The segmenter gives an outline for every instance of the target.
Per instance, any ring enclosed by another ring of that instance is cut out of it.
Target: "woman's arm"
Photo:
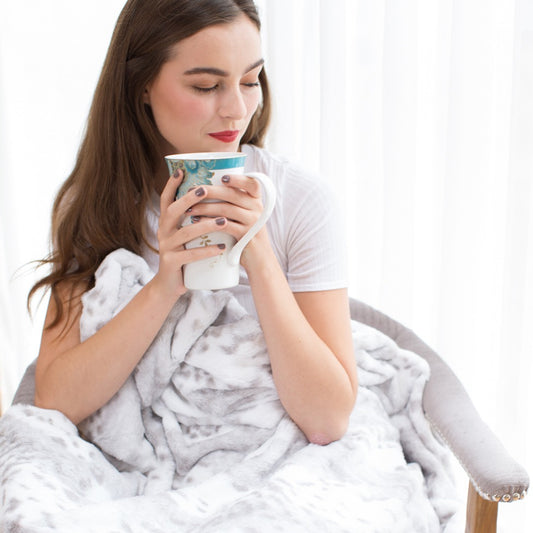
[[[50,300],[36,368],[35,404],[39,407],[60,410],[76,425],[107,402],[122,385],[133,370],[159,330],[174,303],[174,299],[161,293],[153,282],[149,282],[117,316],[84,342],[80,343],[81,294],[77,294],[71,304],[69,323],[64,319],[51,329],[47,327],[55,313],[54,299]],[[59,293],[64,303],[67,291],[65,286]]]
[[[350,328],[348,298],[345,290],[293,293],[272,249],[265,227],[249,243],[242,254],[241,263],[247,272],[257,312],[266,340],[275,383],[282,402],[288,413],[312,442],[323,444],[339,439],[346,431],[349,416],[353,408],[357,393],[357,375]],[[223,216],[228,219],[227,231],[239,240],[257,219],[262,209],[260,185],[254,180],[240,175],[232,175],[225,187],[208,187],[208,197],[223,199],[224,203],[195,204],[191,214],[207,217]]]
[[[247,249],[247,271],[259,318],[264,332],[272,367],[273,376],[282,402],[287,411],[312,443],[327,444],[342,437],[346,430],[349,417],[355,403],[357,392],[357,373],[351,334],[347,293],[345,289],[328,291],[292,293],[284,275],[271,249],[256,242],[257,250]]]
[[[220,228],[213,219],[206,219],[194,225],[179,229],[179,222],[186,210],[200,200],[201,196],[192,191],[179,200],[174,201],[175,192],[181,181],[181,174],[179,178],[171,177],[161,195],[161,214],[158,235],[160,250],[159,270],[151,281],[118,314],[96,333],[82,343],[80,339],[79,324],[82,308],[81,298],[84,288],[79,288],[71,294],[71,286],[64,284],[58,290],[65,309],[71,309],[55,327],[47,328],[55,314],[55,303],[52,297],[47,314],[36,370],[36,383],[35,402],[37,406],[59,410],[77,424],[107,402],[124,383],[153,340],[176,301],[186,290],[183,284],[182,264],[223,253],[215,246],[184,250],[185,243],[205,233]]]

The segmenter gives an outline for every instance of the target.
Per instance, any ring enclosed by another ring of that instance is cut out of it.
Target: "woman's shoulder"
[[[261,172],[269,176],[274,183],[278,191],[287,190],[310,193],[324,186],[323,182],[317,174],[310,170],[282,156],[273,153],[266,149],[251,145],[245,145],[241,148],[247,156],[245,171],[256,171]]]

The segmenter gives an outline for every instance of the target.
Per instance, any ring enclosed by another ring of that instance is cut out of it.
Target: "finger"
[[[238,174],[236,175],[226,175],[221,178],[223,185],[244,191],[251,196],[255,198],[261,197],[261,185],[259,181],[253,178],[243,175]]]
[[[232,220],[228,220],[224,228],[224,232],[228,235],[232,236],[238,242],[247,232],[251,228],[252,224],[248,225],[244,225],[238,221]]]
[[[177,169],[171,177],[168,180],[161,194],[160,205],[161,213],[165,213],[169,207],[175,200],[177,190],[183,180],[183,173],[181,169]]]
[[[184,226],[175,233],[168,242],[168,246],[174,250],[178,250],[186,244],[207,234],[219,231],[224,231],[228,223],[227,219],[221,217],[216,218],[203,218],[198,222]]]
[[[197,222],[205,217],[213,218],[222,217],[238,222],[244,225],[251,225],[258,219],[263,209],[261,204],[256,201],[252,204],[249,200],[247,205],[244,207],[227,202],[207,203],[198,204],[191,209],[190,215],[193,222]]]
[[[205,228],[199,224],[205,224],[205,221],[211,221],[210,224],[214,221],[216,226],[209,228],[205,231],[200,232],[200,234],[193,238],[197,238],[214,231],[222,231],[238,240],[242,238],[246,233],[255,223],[258,219],[261,213],[239,209],[234,206],[229,206],[227,212],[225,209],[222,213],[219,211],[214,211],[217,206],[209,205],[205,208],[208,210],[213,209],[214,216],[199,216],[195,215],[191,217],[195,229]],[[187,242],[190,242],[190,240],[187,235]],[[202,204],[202,209],[204,208],[204,204]]]
[[[188,249],[180,253],[180,263],[184,265],[195,262],[200,260],[218,256],[223,254],[226,248],[224,244],[218,244],[214,245],[204,246]]]
[[[256,198],[252,196],[247,192],[241,189],[228,186],[206,186],[205,188],[207,193],[205,198],[213,201],[205,203],[216,206],[225,203],[231,204],[248,210],[262,209],[261,204],[261,198]],[[193,212],[197,212],[204,207],[203,203],[194,206],[192,210]]]
[[[171,202],[162,214],[159,224],[159,229],[162,234],[165,235],[176,230],[176,228],[180,226],[184,216],[189,209],[204,198],[207,193],[206,188],[202,187],[191,189],[191,190],[179,199]]]

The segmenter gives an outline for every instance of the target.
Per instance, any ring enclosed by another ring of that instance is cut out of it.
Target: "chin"
[[[240,145],[230,146],[225,146],[227,145],[220,147],[212,147],[208,149],[204,150],[198,150],[198,152],[215,152],[222,153],[226,152],[231,153],[236,152],[240,152]]]
[[[198,153],[221,152],[240,152],[240,146],[241,148],[240,140],[230,143],[226,143],[209,139],[208,143],[200,143],[194,147],[189,146],[183,149],[177,149],[173,152],[167,152],[170,153],[177,153],[175,154],[183,153]]]
[[[236,152],[240,152],[240,144],[236,144],[235,146],[228,147],[225,149],[219,151]]]

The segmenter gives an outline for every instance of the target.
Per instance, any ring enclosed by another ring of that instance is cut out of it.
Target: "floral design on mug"
[[[212,180],[214,176],[214,169],[216,164],[216,160],[206,160],[202,161],[188,160],[171,161],[171,163],[173,172],[180,168],[184,174],[184,179],[179,192],[180,196],[192,188],[204,185],[213,185]]]
[[[212,242],[209,235],[206,234],[199,237],[200,239],[200,246],[208,246]]]

